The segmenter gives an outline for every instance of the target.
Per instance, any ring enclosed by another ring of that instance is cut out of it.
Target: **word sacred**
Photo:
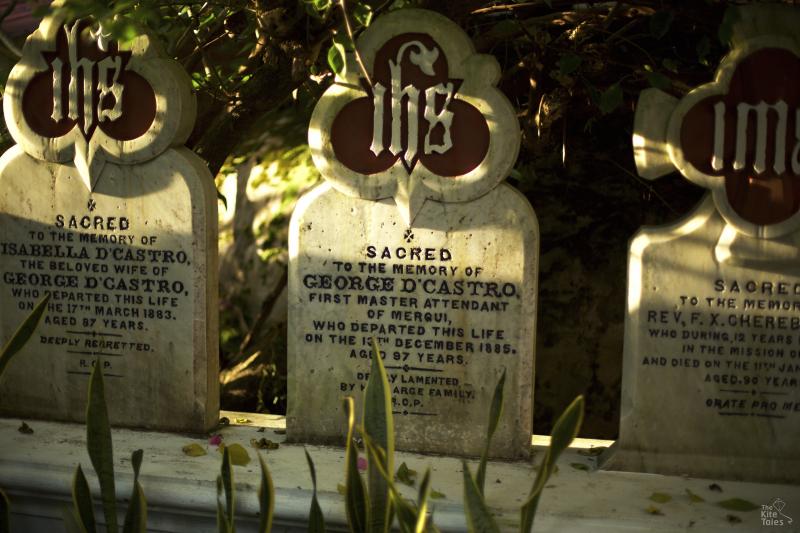
[[[366,256],[371,259],[377,258],[384,259],[403,259],[432,261],[436,260],[444,262],[452,260],[452,254],[447,248],[427,248],[415,247],[407,248],[403,247],[391,248],[387,246],[380,248],[373,245],[368,245],[366,249]]]

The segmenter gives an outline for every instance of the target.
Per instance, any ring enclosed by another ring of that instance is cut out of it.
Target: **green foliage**
[[[382,478],[383,483],[390,495],[390,514],[387,522],[379,525],[380,529],[369,529],[368,531],[384,532],[390,530],[396,512],[398,525],[401,532],[406,533],[425,530],[428,525],[428,519],[424,512],[427,508],[427,503],[429,496],[429,486],[430,470],[425,471],[424,482],[419,493],[419,500],[415,506],[404,499],[400,493],[389,471],[385,470],[386,456],[384,450],[375,444],[367,433],[362,433],[362,437],[370,462],[370,467],[374,466],[374,470]]]
[[[368,472],[369,505],[368,512],[368,526],[370,531],[378,532],[387,531],[391,525],[393,512],[391,503],[389,483],[393,472],[394,440],[394,430],[390,389],[386,372],[381,359],[381,353],[376,341],[373,337],[373,350],[370,374],[364,396],[363,427],[366,434],[378,453],[369,461]]]
[[[550,476],[553,472],[558,458],[574,439],[577,435],[583,420],[585,408],[583,396],[578,396],[566,409],[557,420],[552,432],[550,445],[539,467],[538,473],[528,497],[521,510],[521,533],[529,533],[532,529],[536,512],[541,494]]]
[[[233,472],[230,451],[227,446],[223,450],[223,454],[220,474],[217,478],[217,521],[219,533],[235,533],[234,515],[235,507],[235,493],[233,483]]]
[[[259,501],[259,524],[258,533],[269,533],[271,530],[274,512],[275,496],[273,482],[268,468],[261,455],[257,452],[260,468],[261,478],[261,482],[258,493]]]
[[[232,465],[239,466],[247,466],[251,460],[248,451],[240,444],[234,443],[229,445],[222,444],[219,449],[228,453],[229,461]]]
[[[131,460],[134,472],[134,479],[131,497],[124,521],[123,533],[137,533],[146,531],[147,515],[147,508],[146,501],[142,487],[139,482],[139,473],[143,457],[143,449],[133,451]]]
[[[396,515],[398,528],[404,533],[420,533],[436,529],[430,524],[427,512],[429,499],[431,499],[430,470],[426,471],[421,482],[416,503],[408,502],[399,492],[393,475],[394,431],[391,407],[391,394],[385,369],[382,363],[379,348],[373,338],[372,364],[364,399],[364,423],[360,432],[368,459],[368,482],[366,486],[358,471],[358,448],[355,443],[355,427],[354,402],[352,398],[345,398],[344,405],[348,428],[345,458],[345,469],[346,483],[344,490],[346,509],[350,530],[355,533],[380,533],[389,531]],[[412,485],[414,473],[404,463],[398,471],[396,479]],[[376,495],[380,497],[379,504],[375,505]],[[374,434],[367,429],[373,428]]]
[[[749,501],[739,498],[733,498],[724,500],[717,503],[718,506],[728,510],[740,512],[748,512],[756,510],[760,508],[760,506]]]
[[[414,533],[422,533],[427,530],[429,522],[428,517],[428,506],[431,495],[431,474],[430,469],[427,469],[420,484],[418,493],[417,514],[417,521],[414,528]]]
[[[87,451],[99,482],[107,532],[114,533],[118,531],[115,484],[113,465],[113,451],[111,433],[105,396],[102,369],[102,359],[96,359],[90,376],[86,415],[87,443]],[[89,528],[88,524],[84,523],[84,527]]]
[[[317,498],[317,488],[316,473],[314,464],[307,450],[305,450],[305,454],[309,468],[311,476],[313,488],[312,498],[308,522],[308,533],[325,533],[325,524],[323,514]]]
[[[348,428],[346,440],[345,462],[346,466],[345,477],[345,504],[348,523],[353,533],[367,533],[367,510],[369,506],[367,491],[363,480],[358,471],[358,449],[355,443],[355,425],[354,402],[353,398],[348,397],[344,399],[344,407]]]
[[[93,366],[89,381],[86,422],[87,432],[87,450],[99,482],[107,532],[118,532],[115,484],[113,465],[113,446],[104,389],[102,370],[102,361],[98,359]],[[76,469],[72,485],[72,508],[64,512],[65,523],[69,531],[96,533],[97,529],[91,492],[80,463]],[[143,450],[137,450],[132,453],[131,461],[134,473],[133,488],[123,525],[123,533],[144,533],[146,529],[147,506],[143,490],[138,480],[143,457]]]
[[[476,483],[480,494],[484,494],[487,461],[492,437],[496,431],[503,409],[503,394],[506,376],[506,371],[504,368],[501,377],[495,388],[489,414],[487,434],[485,444],[481,456],[478,470],[476,478]]]
[[[42,299],[24,321],[12,336],[10,340],[5,344],[0,352],[0,378],[12,359],[25,345],[29,341],[47,308],[50,297],[48,292]]]
[[[73,479],[72,490],[72,500],[75,512],[82,529],[86,531],[96,531],[96,525],[94,513],[94,507],[89,486],[82,469],[80,465],[77,466]]]
[[[338,34],[332,38],[332,44],[327,53],[327,58],[328,64],[332,72],[336,74],[342,73],[346,64],[346,53],[353,50],[352,42],[345,36]]]
[[[417,472],[414,470],[409,468],[404,461],[398,468],[395,474],[395,479],[403,484],[414,487],[416,480]]]
[[[480,489],[472,475],[466,462],[462,462],[463,472],[464,498],[464,505],[466,514],[468,530],[472,533],[499,533],[499,528],[487,506],[483,497]]]
[[[236,491],[234,481],[235,445],[222,446],[222,458],[220,472],[216,479],[217,501],[216,507],[217,523],[217,529],[219,533],[235,533],[235,513]],[[271,531],[274,513],[275,494],[272,478],[268,468],[260,454],[256,452],[258,459],[261,479],[258,492],[259,510],[259,520],[258,533],[267,533]]]
[[[0,378],[13,357],[25,346],[32,336],[46,310],[50,297],[50,293],[47,293],[14,333],[9,341],[5,344],[0,352]],[[0,489],[0,533],[10,533],[10,506],[8,496]]]
[[[623,102],[623,94],[621,86],[617,83],[615,83],[602,92],[599,98],[598,106],[604,114],[609,114],[618,108]]]
[[[95,363],[90,376],[86,418],[87,436],[87,450],[100,485],[101,496],[106,524],[106,532],[117,532],[118,528],[113,463],[113,448],[102,374],[102,362],[98,359]],[[79,464],[74,475],[72,490],[73,508],[65,514],[65,521],[70,530],[84,531],[88,533],[95,533],[97,530],[91,493],[82,469]],[[143,454],[142,450],[135,450],[132,455],[132,462],[134,473],[133,489],[123,526],[123,533],[142,533],[146,531],[146,501],[140,484],[138,480]]]

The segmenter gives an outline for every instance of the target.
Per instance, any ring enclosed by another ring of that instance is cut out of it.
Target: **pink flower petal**
[[[207,442],[211,445],[219,446],[222,442],[222,436],[219,434],[214,434],[216,435],[212,435]]]
[[[367,459],[363,457],[359,457],[357,461],[357,466],[359,471],[364,471],[367,469],[368,463]]]

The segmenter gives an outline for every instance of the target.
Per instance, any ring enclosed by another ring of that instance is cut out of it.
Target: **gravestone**
[[[212,177],[202,161],[182,145],[193,127],[196,106],[187,74],[147,35],[138,36],[125,46],[119,45],[88,20],[69,22],[48,17],[26,41],[22,59],[11,72],[3,99],[6,124],[16,144],[0,158],[0,339],[7,340],[40,298],[50,293],[49,307],[34,337],[10,365],[0,384],[0,414],[80,422],[84,417],[88,376],[95,363],[102,364],[111,423],[124,426],[202,432],[214,425],[218,418],[218,385],[216,197]]]
[[[620,436],[607,468],[719,478],[796,482],[800,477],[800,282],[800,52],[796,35],[797,12],[747,9],[743,12],[732,51],[720,64],[714,81],[696,88],[680,100],[652,88],[641,94],[635,119],[634,148],[639,175],[652,179],[677,169],[690,180],[710,191],[693,212],[671,226],[641,229],[630,245]],[[787,20],[794,21],[789,37],[762,34],[763,28],[780,29]]]
[[[532,208],[522,195],[502,182],[515,163],[519,145],[519,127],[512,107],[496,87],[500,72],[494,57],[476,54],[469,38],[452,22],[438,14],[421,10],[398,10],[376,20],[360,37],[357,45],[368,73],[361,73],[352,58],[315,108],[308,131],[314,162],[327,181],[300,199],[290,225],[288,402],[287,435],[294,442],[342,443],[346,430],[341,399],[351,394],[360,402],[370,369],[371,339],[376,337],[391,385],[397,449],[466,455],[479,455],[487,432],[488,411],[495,386],[506,370],[505,409],[492,449],[493,457],[527,458],[531,440],[536,281],[538,262],[538,227]]]

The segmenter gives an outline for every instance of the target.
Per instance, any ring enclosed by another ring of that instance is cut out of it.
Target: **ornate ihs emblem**
[[[754,237],[773,238],[784,235],[800,226],[800,52],[793,41],[772,37],[753,39],[736,48],[723,60],[713,82],[699,87],[680,100],[653,89],[643,92],[637,110],[634,145],[640,175],[653,179],[676,169],[692,181],[711,190],[717,208],[726,221],[738,231]]]
[[[137,37],[123,49],[98,27],[87,20],[67,22],[47,18],[25,44],[22,59],[11,72],[4,101],[4,111],[11,134],[27,153],[41,160],[62,163],[71,161],[88,189],[93,190],[106,161],[121,164],[141,163],[158,155],[174,143],[181,143],[188,132],[185,126],[193,120],[194,104],[187,77],[172,61],[164,58],[153,42],[146,36]],[[174,95],[169,107],[165,106],[167,94]]]
[[[317,168],[339,190],[350,195],[370,199],[393,197],[406,223],[411,225],[416,214],[427,199],[449,202],[467,201],[483,195],[504,179],[514,164],[519,146],[519,129],[512,107],[494,85],[499,77],[499,67],[493,57],[475,53],[469,38],[454,24],[438,14],[419,10],[399,10],[378,19],[359,40],[358,48],[370,70],[366,76],[353,67],[353,62],[322,97],[314,112],[309,131],[309,140]]]

